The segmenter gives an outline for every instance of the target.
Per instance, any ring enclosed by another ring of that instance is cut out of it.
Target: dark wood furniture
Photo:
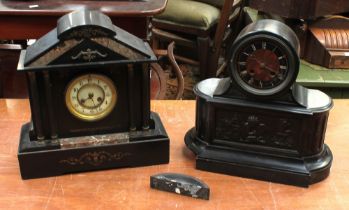
[[[39,1],[11,0],[0,0],[0,39],[20,40],[21,39],[35,39],[42,36],[54,28],[57,23],[57,19],[65,14],[75,10],[87,9],[94,10],[99,10],[108,15],[112,20],[114,24],[130,32],[139,37],[144,38],[146,37],[147,25],[147,17],[148,17],[161,12],[165,7],[167,0],[156,0],[140,1],[142,0],[126,1],[117,0],[111,1],[97,1],[89,0],[83,1],[71,0],[65,1],[43,0]]]
[[[72,0],[66,1],[42,0],[38,1],[14,0],[0,0],[0,40],[17,40],[36,39],[41,37],[51,30],[56,27],[58,18],[74,10],[85,9],[100,10],[109,16],[112,20],[114,24],[141,38],[146,38],[147,32],[147,18],[161,12],[165,7],[167,0],[156,0],[140,1],[142,0],[126,1],[117,0],[111,1],[95,1],[91,0],[83,1]],[[0,46],[0,72],[0,97],[25,97],[27,92],[23,92],[25,86],[23,78],[19,78],[14,72],[19,54],[19,50],[14,49],[10,46]],[[18,78],[21,83],[17,84]],[[11,86],[8,85],[10,82]]]
[[[23,47],[18,44],[0,44],[0,98],[24,98],[28,96],[27,85],[25,75],[19,74],[16,70],[20,51]]]
[[[303,58],[311,63],[323,66],[330,68],[343,68],[341,69],[349,68],[349,18],[342,16],[331,16],[329,17],[320,19],[315,22],[309,26],[309,30],[306,36]]]
[[[0,100],[1,129],[0,136],[0,208],[12,210],[23,209],[24,204],[27,210],[48,209],[173,209],[177,208],[198,210],[205,209],[322,209],[346,209],[349,205],[349,183],[347,179],[349,175],[348,165],[349,157],[349,135],[348,131],[349,123],[349,118],[344,117],[349,111],[348,100],[334,100],[335,105],[330,114],[326,136],[326,140],[334,155],[334,160],[329,178],[308,188],[303,188],[231,176],[196,170],[194,156],[185,146],[183,140],[185,132],[194,125],[195,117],[195,101],[151,101],[151,107],[152,111],[158,112],[171,139],[170,152],[170,164],[137,168],[120,169],[73,174],[55,177],[21,181],[16,155],[18,146],[19,130],[22,124],[30,119],[29,100]],[[151,189],[149,183],[150,176],[161,172],[171,172],[182,173],[196,177],[207,183],[211,189],[210,199],[209,201],[187,197]]]
[[[222,52],[222,45],[225,39],[232,37],[228,36],[236,32],[234,27],[239,27],[238,23],[235,25],[231,25],[232,30],[226,35],[226,30],[229,24],[238,19],[241,10],[239,9],[242,4],[242,0],[224,0],[224,3],[220,9],[220,16],[218,22],[209,27],[196,27],[191,23],[185,24],[167,20],[160,17],[156,17],[152,19],[152,34],[153,50],[161,49],[160,42],[168,42],[175,41],[177,46],[183,46],[189,49],[194,49],[197,55],[197,61],[190,60],[177,56],[177,60],[199,65],[201,79],[212,77],[215,77],[218,68],[218,59]],[[221,65],[224,69],[225,64]]]
[[[327,15],[343,13],[349,11],[349,2],[346,0],[286,0],[249,0],[249,6],[260,11],[273,14],[279,15],[283,17],[290,18],[313,19],[323,16]]]
[[[276,15],[287,19],[293,19],[288,21],[294,28],[297,32],[302,44],[302,52],[301,57],[306,60],[314,64],[320,65],[330,69],[339,68],[349,68],[349,53],[347,29],[348,29],[348,18],[340,16],[332,16],[334,15],[344,13],[349,11],[349,2],[345,0],[305,0],[301,1],[297,0],[250,0],[248,5],[252,8],[265,13]],[[304,19],[295,24],[291,22],[298,22],[294,19]],[[323,16],[328,16],[324,20]]]

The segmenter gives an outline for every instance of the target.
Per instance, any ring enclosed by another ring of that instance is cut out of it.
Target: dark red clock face
[[[232,81],[236,88],[242,92],[246,96],[262,99],[269,99],[278,97],[284,94],[290,90],[296,79],[299,71],[299,41],[295,33],[288,26],[281,22],[268,19],[269,20],[261,20],[250,24],[243,29],[236,38],[230,49],[230,74]]]
[[[240,54],[238,55],[236,67],[237,73],[241,80],[247,85],[253,88],[262,90],[274,88],[280,85],[285,79],[287,75],[289,67],[288,62],[288,58],[287,54],[284,49],[280,46],[274,43],[269,40],[255,40],[252,42],[248,42],[244,44],[241,48]]]

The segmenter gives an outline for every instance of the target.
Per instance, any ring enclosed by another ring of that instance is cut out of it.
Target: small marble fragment
[[[210,190],[207,184],[206,184],[202,181],[194,177],[182,174],[172,173],[163,173],[159,174],[153,175],[150,178],[150,184],[151,188],[152,188],[164,191],[171,192],[182,195],[189,196],[194,198],[198,198],[202,199],[209,200],[209,196]]]

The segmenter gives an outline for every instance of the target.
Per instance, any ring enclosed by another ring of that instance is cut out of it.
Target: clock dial
[[[248,26],[241,32],[232,45],[230,55],[230,71],[232,79],[243,92],[250,96],[261,98],[275,97],[287,91],[294,82],[297,76],[299,68],[299,58],[298,54],[299,48],[299,42],[297,37],[291,29],[283,23],[273,20],[262,20]]]
[[[68,84],[66,94],[66,104],[69,111],[76,117],[82,120],[90,121],[94,121],[99,120],[107,116],[114,108],[116,103],[117,97],[117,92],[115,87],[112,81],[107,77],[102,75],[96,74],[87,74],[78,77],[73,80]]]
[[[240,77],[243,82],[256,89],[261,90],[270,89],[277,86],[281,84],[285,77],[287,76],[289,63],[287,54],[277,45],[268,41],[264,40],[255,40],[251,43],[246,43],[242,49],[242,53],[238,55],[237,59],[238,65],[236,65],[236,70]]]

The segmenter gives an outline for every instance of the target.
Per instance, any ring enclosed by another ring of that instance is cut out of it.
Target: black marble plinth
[[[22,128],[19,146],[18,156],[21,174],[23,179],[46,177],[78,172],[98,170],[115,168],[143,166],[159,164],[164,164],[169,162],[169,140],[164,128],[159,117],[156,113],[151,113],[151,118],[155,124],[154,129],[146,130],[91,136],[66,138],[42,141],[31,141],[29,137],[30,123],[25,124]]]
[[[328,176],[333,158],[330,149],[324,144],[324,140],[329,111],[332,106],[332,100],[325,94],[319,91],[308,89],[295,85],[287,96],[271,101],[259,100],[251,100],[238,93],[227,79],[208,79],[198,84],[194,89],[197,96],[196,126],[185,135],[185,143],[196,155],[196,167],[203,170],[264,180],[301,186],[306,186],[324,179]]]

